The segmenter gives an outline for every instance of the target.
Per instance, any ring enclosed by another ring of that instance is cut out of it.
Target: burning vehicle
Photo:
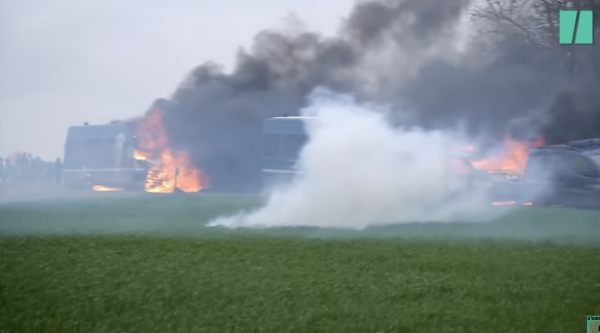
[[[135,132],[136,148],[133,155],[135,160],[146,162],[148,166],[148,172],[144,187],[144,191],[155,193],[190,192],[196,192],[209,188],[209,180],[208,175],[193,164],[187,151],[172,149],[163,121],[165,112],[158,99],[144,117],[133,122]]]
[[[162,109],[152,109],[145,117],[134,122],[103,125],[93,125],[73,126],[68,129],[64,159],[64,184],[71,188],[84,188],[96,191],[115,191],[132,190],[156,193],[197,192],[207,187],[208,177],[189,163],[189,154],[171,149],[162,123]]]
[[[545,140],[541,137],[528,140],[518,140],[507,136],[502,142],[500,151],[496,150],[489,153],[483,153],[484,149],[473,146],[466,147],[463,151],[468,151],[466,155],[473,167],[479,171],[478,182],[481,184],[485,184],[490,187],[489,191],[494,205],[512,205],[518,203],[522,190],[521,185],[528,159],[531,150],[545,145]]]
[[[570,141],[566,144],[538,147],[530,152],[522,181],[523,191],[523,202],[528,202],[536,206],[565,206],[579,208],[600,208],[600,139]]]

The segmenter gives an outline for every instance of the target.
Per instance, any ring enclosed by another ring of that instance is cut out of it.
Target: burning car
[[[600,208],[600,139],[572,141],[566,144],[540,147],[531,151],[523,179],[523,202],[529,202],[537,206],[564,206],[584,208]]]
[[[457,173],[466,176],[467,184],[467,190],[474,191],[480,191],[488,194],[493,205],[508,205],[516,203],[518,197],[520,180],[520,176],[512,172],[490,172],[486,170],[476,168],[474,163],[468,158],[459,155],[453,158],[454,165],[460,165],[460,167],[454,169]]]
[[[540,137],[528,140],[518,140],[507,136],[500,145],[501,150],[496,150],[491,153],[485,154],[478,152],[472,145],[467,149],[470,153],[468,158],[475,169],[480,170],[480,182],[485,183],[490,187],[489,192],[494,205],[511,205],[516,204],[521,196],[521,186],[522,180],[527,163],[530,151],[545,144],[545,140]]]

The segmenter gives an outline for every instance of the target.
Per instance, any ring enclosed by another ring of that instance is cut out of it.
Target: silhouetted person
[[[54,163],[52,162],[44,162],[44,177],[45,181],[50,183],[53,181],[54,175]]]
[[[17,181],[22,181],[24,177],[24,172],[26,165],[26,158],[24,152],[19,152],[21,153],[17,153],[16,160],[16,172],[15,177]]]
[[[57,157],[54,168],[55,174],[54,173],[55,181],[58,184],[60,184],[62,177],[62,169],[63,165],[61,159]]]
[[[24,180],[31,183],[34,179],[33,178],[34,174],[33,173],[33,160],[30,153],[24,153],[24,161],[23,180]]]
[[[6,171],[5,169],[6,177],[6,181],[9,182],[13,181],[15,179],[17,163],[16,155],[14,154],[13,154],[7,158],[6,161]]]
[[[6,174],[6,169],[4,160],[1,156],[0,158],[0,183],[4,183],[5,182]]]

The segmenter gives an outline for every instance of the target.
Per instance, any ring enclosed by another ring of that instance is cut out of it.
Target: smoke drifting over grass
[[[491,208],[487,193],[480,191],[467,191],[465,179],[454,172],[452,161],[453,148],[466,144],[461,133],[450,131],[429,131],[418,128],[394,129],[387,119],[388,112],[382,107],[358,104],[348,95],[336,95],[318,88],[311,96],[311,105],[301,111],[304,116],[317,116],[307,122],[309,141],[301,153],[297,167],[299,175],[289,183],[273,190],[265,206],[253,212],[214,220],[208,225],[231,227],[312,226],[362,229],[370,226],[412,222],[472,220],[495,217],[498,210]]]

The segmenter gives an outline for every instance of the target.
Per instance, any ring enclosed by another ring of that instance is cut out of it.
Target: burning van
[[[65,145],[64,168],[64,181],[67,186],[74,188],[87,188],[99,191],[139,190],[153,193],[196,192],[209,187],[209,176],[196,166],[189,152],[175,149],[171,146],[164,122],[165,109],[157,99],[153,104],[151,109],[142,117],[124,122],[115,122],[105,125],[92,125],[74,126],[69,128]]]
[[[68,130],[67,139],[65,144],[63,177],[65,185],[72,188],[92,188],[96,190],[120,190],[124,189],[139,190],[144,190],[148,173],[148,162],[135,159],[136,139],[127,125],[119,123],[120,124],[71,126]]]

